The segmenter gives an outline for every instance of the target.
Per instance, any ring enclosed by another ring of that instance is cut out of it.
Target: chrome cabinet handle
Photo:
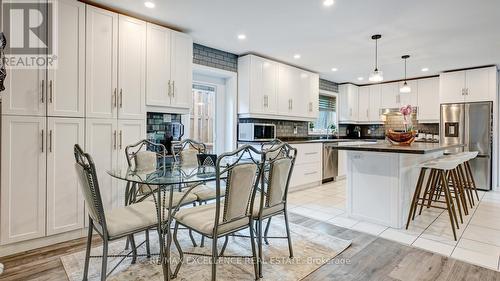
[[[49,82],[49,103],[53,103],[53,83],[51,79]]]
[[[366,112],[366,116],[368,119],[369,115],[369,110],[367,108]]]
[[[44,148],[45,144],[44,140],[45,136],[44,130],[42,128],[41,135],[42,139],[41,148],[41,152],[44,152]]]
[[[41,103],[44,103],[45,101],[44,97],[45,95],[45,80],[42,80],[41,83]]]
[[[52,130],[50,130],[49,133],[49,152],[52,152]]]
[[[123,133],[122,135],[122,130],[120,130],[119,137],[119,148],[121,151],[122,147],[122,139]]]
[[[264,107],[267,108],[268,106],[268,96],[266,95],[264,95]]]
[[[123,92],[121,88],[120,91],[120,104],[119,102],[120,108],[122,108],[123,102]]]
[[[115,151],[117,147],[117,131],[115,130],[113,134],[114,141],[113,142],[113,147]]]
[[[116,108],[117,106],[117,88],[115,88],[113,92],[112,97],[113,107]]]
[[[317,152],[308,152],[303,154],[307,155],[315,155],[319,153]]]
[[[316,174],[319,172],[315,171],[314,172],[304,173],[304,175],[311,175]]]
[[[169,96],[171,96],[171,82],[169,79],[168,83],[168,87],[167,94]]]
[[[175,81],[172,81],[172,97],[176,98],[175,97]]]
[[[290,102],[291,106],[291,110],[293,110],[293,99],[291,99]]]

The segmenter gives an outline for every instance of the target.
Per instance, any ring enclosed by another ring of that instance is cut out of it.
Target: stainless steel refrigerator
[[[478,156],[470,162],[477,188],[484,190],[491,190],[492,186],[492,146],[493,134],[492,130],[493,106],[492,102],[477,102],[473,103],[441,104],[440,139],[442,144],[463,144],[464,147],[446,150],[445,153],[455,153],[463,151],[478,151]]]

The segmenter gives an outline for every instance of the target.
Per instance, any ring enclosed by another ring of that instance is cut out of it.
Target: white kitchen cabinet
[[[77,144],[84,148],[85,135],[84,137],[85,127],[84,118],[56,118],[48,117],[47,138],[47,226],[47,235],[52,235],[83,228],[84,218],[84,202],[78,177],[75,171],[75,160],[73,152],[74,145]]]
[[[339,86],[339,123],[353,123],[357,122],[358,116],[358,103],[359,87],[352,84],[343,84]]]
[[[186,109],[190,108],[192,96],[192,49],[193,42],[190,36],[148,22],[147,27],[147,59],[146,82],[146,105],[182,108]]]
[[[382,122],[380,116],[381,91],[381,86],[379,85],[370,85],[369,87],[370,91],[369,106],[369,114],[368,121],[371,123],[378,123]]]
[[[317,184],[321,182],[322,178],[322,161],[323,143],[304,143],[302,144],[293,144],[292,146],[297,149],[297,155],[293,171],[290,180],[290,188],[302,186],[310,184]]]
[[[1,146],[1,173],[0,220],[1,224],[0,231],[0,240],[2,245],[41,237],[45,236],[46,198],[46,140],[47,134],[45,117],[9,116],[3,115],[1,122],[2,139]]]
[[[433,78],[421,79],[418,80],[418,99],[417,120],[421,122],[430,123],[438,123],[440,118],[439,90],[439,80],[438,76]]]
[[[358,107],[358,117],[357,121],[360,122],[368,122],[370,117],[370,89],[368,86],[364,86],[359,88]]]
[[[338,150],[338,174],[337,178],[342,179],[346,177],[347,171],[347,157],[346,153],[348,153],[344,150]]]
[[[158,106],[170,106],[171,102],[171,58],[172,34],[171,30],[154,24],[148,23],[147,26],[147,53],[146,98],[147,105]]]
[[[309,94],[310,92],[309,101],[308,112],[308,116],[312,118],[318,118],[319,114],[319,76],[320,75],[312,73],[310,77],[310,87]]]
[[[172,62],[171,67],[172,93],[171,105],[172,107],[183,108],[190,108],[192,100],[192,76],[193,46],[193,41],[191,37],[186,34],[173,31],[172,36]]]
[[[118,93],[117,94],[118,48],[118,14],[92,6],[88,5],[86,7],[86,117],[99,118],[108,118],[117,117]],[[135,37],[132,41],[136,41]]]
[[[85,4],[77,1],[69,0],[59,0],[57,6],[57,16],[58,36],[56,37],[58,46],[57,59],[57,68],[48,70],[47,99],[47,116],[77,117],[84,117],[85,111],[85,15]]]
[[[146,52],[146,22],[122,15],[119,15],[118,20],[119,18],[118,65],[118,117],[125,119],[144,119],[146,114],[145,110]]]
[[[381,100],[380,107],[385,109],[386,108],[398,108],[400,104],[399,88],[399,84],[396,82],[392,83],[387,83],[381,84]]]
[[[418,93],[419,91],[418,80],[409,80],[411,81],[407,81],[407,83],[410,87],[412,92],[408,93],[401,93],[400,94],[399,89],[403,86],[404,82],[399,82],[398,92],[399,92],[399,107],[410,105],[413,107],[417,105],[418,103]]]
[[[318,114],[319,92],[319,75],[314,73],[263,58],[253,55],[248,55],[239,58],[238,63],[238,113],[240,117],[247,118],[263,118],[293,120],[312,121],[316,119]]]
[[[238,63],[239,81],[238,85],[239,91],[239,114],[278,114],[278,63],[267,59],[252,55],[240,57]]]
[[[11,115],[45,116],[46,112],[46,81],[45,77],[46,73],[46,69],[13,69],[9,71],[5,81],[5,91],[1,93],[2,99],[2,114]]]
[[[117,183],[106,171],[117,169],[118,141],[117,119],[86,119],[86,136],[85,151],[92,156],[95,164],[102,199],[105,211],[124,203],[118,201],[120,191],[117,187]]]
[[[496,66],[490,67],[443,73],[440,76],[440,82],[439,99],[440,103],[478,102],[483,101],[490,101],[494,100],[497,93],[497,70]]]

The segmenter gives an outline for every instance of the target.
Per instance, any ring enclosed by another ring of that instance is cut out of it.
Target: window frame
[[[338,111],[339,113],[339,93],[330,91],[319,89],[318,101],[321,95],[322,96],[334,97],[336,101],[336,107],[335,105],[336,111],[335,118],[334,122],[337,128],[337,133],[338,131],[339,122],[338,120],[339,116]],[[321,135],[330,134],[327,132],[328,133],[322,132],[315,132],[311,130],[308,122],[308,135]],[[318,115],[316,118],[316,120],[319,116],[319,104],[318,107]]]

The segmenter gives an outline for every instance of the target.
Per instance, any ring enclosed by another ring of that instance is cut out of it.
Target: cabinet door
[[[338,107],[338,121],[341,122],[345,122],[349,120],[348,96],[348,85],[346,84],[341,84],[343,85],[339,85]]]
[[[118,63],[118,89],[119,87],[118,99],[119,117],[125,119],[139,119],[141,120],[145,118],[146,63],[146,22],[135,19],[127,16],[119,15],[119,39],[118,50],[119,54]]]
[[[386,84],[381,84],[381,108],[398,108],[400,103],[399,102],[399,90],[398,83],[384,83]]]
[[[46,70],[44,69],[9,69],[5,81],[5,92],[1,93],[2,99],[2,114],[13,115],[20,115],[43,116],[46,114],[46,96],[47,82],[45,78]]]
[[[7,244],[41,237],[45,236],[46,182],[46,139],[47,135],[46,126],[46,118],[42,117],[8,116],[3,115],[1,122],[2,137],[1,148],[1,190],[0,203],[1,225],[0,230],[1,244]]]
[[[365,122],[369,121],[370,98],[370,90],[369,86],[359,87],[358,108],[358,117],[357,121],[361,122]]]
[[[117,116],[117,74],[118,14],[88,5],[86,7],[86,109],[86,117],[101,118],[111,118]]]
[[[317,74],[311,74],[310,81],[310,89],[308,113],[308,117],[315,118],[319,117],[319,75]]]
[[[250,74],[251,78],[250,85],[251,90],[250,99],[250,105],[252,113],[273,114],[277,113],[278,70],[278,64],[272,61],[260,57],[252,56],[251,59]]]
[[[48,70],[48,116],[80,117],[84,117],[84,101],[85,95],[84,91],[85,67],[85,4],[76,1],[68,0],[60,0],[57,5],[58,21],[58,48],[57,69]]]
[[[172,42],[170,30],[163,27],[148,23],[147,26],[147,59],[146,82],[146,101],[147,105],[158,106],[170,106],[170,101],[171,91],[170,87],[171,83],[171,48]]]
[[[399,94],[399,107],[401,107],[407,105],[416,106],[418,103],[418,84],[417,80],[410,80],[412,81],[407,81],[407,83],[410,87],[412,92],[408,93],[400,93],[399,90],[403,85],[404,82],[400,82],[398,90]]]
[[[171,106],[181,108],[190,108],[192,99],[192,72],[193,50],[193,42],[191,37],[185,34],[177,32],[172,32],[172,54],[171,58],[172,64],[172,91],[171,93],[172,97]]]
[[[467,70],[465,75],[466,79],[466,93],[465,98],[466,102],[492,101],[495,93],[491,94],[492,92],[490,88],[490,72],[491,68],[482,68],[478,69]]]
[[[451,103],[464,102],[465,97],[464,92],[465,87],[466,89],[465,82],[465,71],[459,71],[455,72],[443,73],[440,76],[440,87],[439,94],[440,100],[439,98],[440,103]]]
[[[311,88],[311,73],[295,68],[293,68],[293,71],[297,86],[292,92],[293,96],[290,98],[292,99],[291,104],[291,115],[303,118],[309,116],[308,112],[310,107],[309,100]]]
[[[84,148],[84,132],[85,130],[83,118],[56,118],[50,117],[48,121],[47,160],[47,234],[52,235],[78,229],[83,228],[84,218],[84,202],[78,177],[75,171],[74,165],[75,161],[73,151],[73,145],[78,144]]]
[[[369,86],[370,91],[369,106],[369,114],[368,121],[373,122],[381,122],[380,115],[381,90],[381,86],[379,85],[373,85]]]
[[[116,182],[106,171],[117,169],[116,168],[118,149],[118,143],[117,119],[92,119],[88,118],[86,121],[86,147],[85,151],[89,153],[92,156],[96,166],[97,175],[102,199],[105,210],[108,210],[124,202],[118,202],[119,191],[116,187]]]
[[[418,101],[417,118],[419,121],[434,122],[439,122],[440,116],[439,91],[439,78],[429,78],[427,79],[422,79],[418,80]]]
[[[354,122],[356,122],[358,118],[359,114],[359,110],[358,106],[359,100],[359,87],[353,86],[352,86],[350,91],[349,92],[348,100],[349,112],[349,119]]]
[[[294,87],[296,91],[296,82],[293,76],[293,73],[291,68],[281,64],[279,64],[278,69],[278,111],[280,115],[289,115],[291,111],[291,102],[293,95]]]

